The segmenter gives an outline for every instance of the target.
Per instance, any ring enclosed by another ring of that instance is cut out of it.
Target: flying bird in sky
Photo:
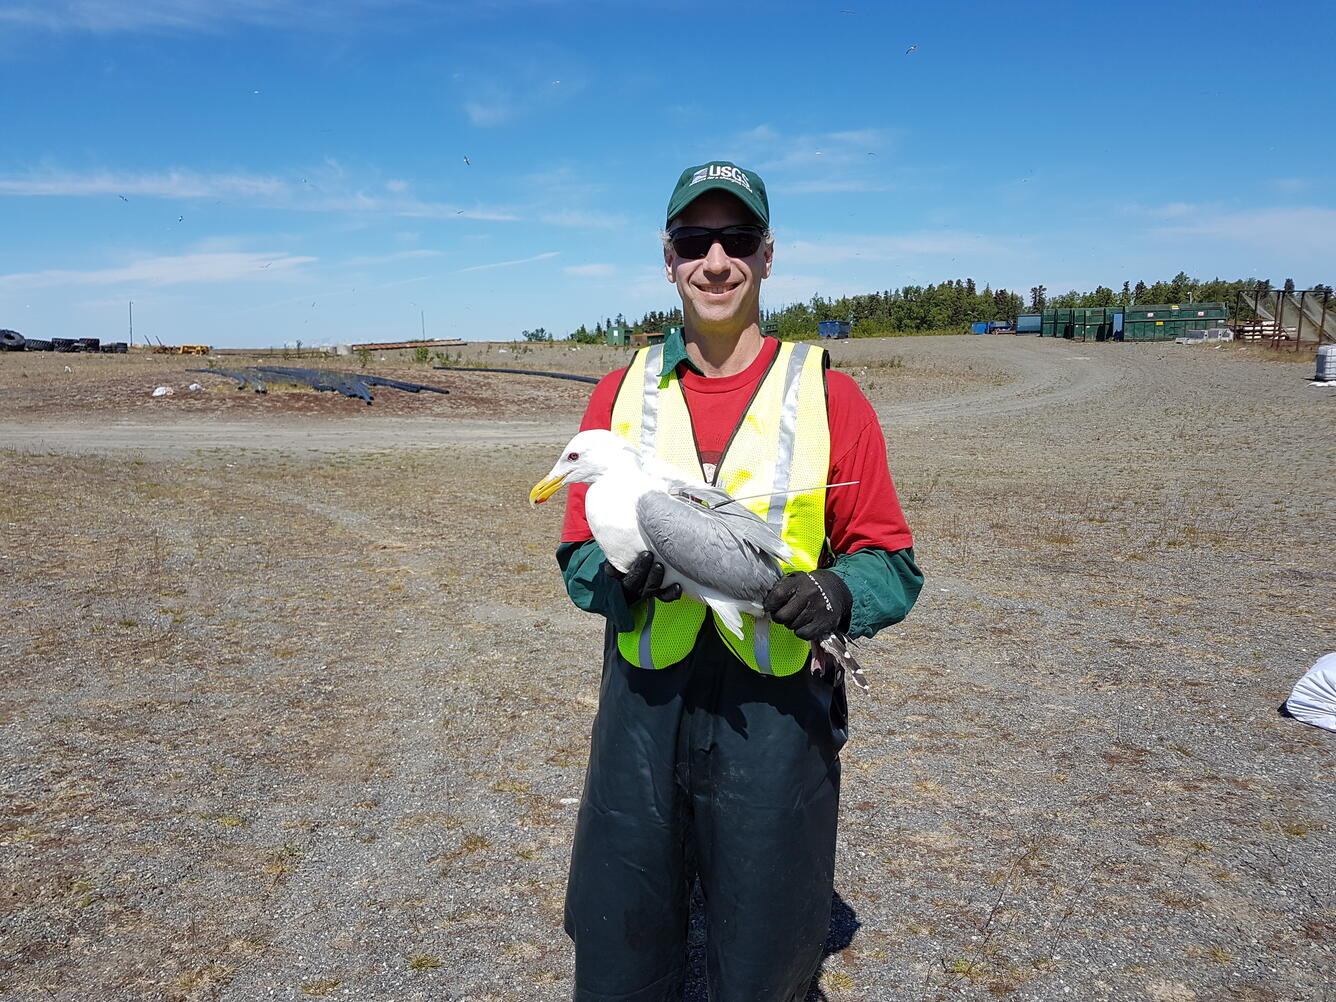
[[[531,505],[544,502],[564,486],[574,483],[590,484],[585,501],[586,518],[596,541],[612,566],[624,573],[642,552],[649,551],[664,565],[663,587],[679,584],[683,594],[706,604],[718,615],[720,624],[740,639],[744,638],[742,615],[768,619],[763,604],[771,589],[783,576],[780,562],[793,556],[792,550],[767,522],[721,489],[687,477],[676,468],[654,457],[644,459],[629,442],[607,430],[582,431],[570,440],[552,471],[529,492]],[[848,638],[834,633],[811,641],[814,672],[834,668],[847,670],[857,684],[866,688],[862,670],[848,649]]]
[[[907,49],[905,54],[908,54],[914,51],[918,48],[917,44],[913,44]]]
[[[463,158],[464,165],[468,166],[469,164],[470,166],[470,160],[469,158],[466,154]]]

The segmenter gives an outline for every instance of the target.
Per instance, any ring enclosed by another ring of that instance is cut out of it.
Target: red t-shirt
[[[830,466],[827,483],[858,481],[858,485],[831,489],[826,492],[826,530],[835,554],[847,554],[869,547],[893,551],[913,546],[912,537],[901,510],[887,464],[885,442],[875,410],[848,374],[826,371],[830,451]],[[706,378],[680,365],[681,382],[705,473],[711,474],[780,344],[775,338],[766,337],[758,357],[743,371],[728,377]],[[607,375],[595,386],[579,430],[610,428],[614,400],[627,370],[623,368]],[[583,511],[587,485],[577,484],[569,488],[561,541],[578,542],[593,538]]]

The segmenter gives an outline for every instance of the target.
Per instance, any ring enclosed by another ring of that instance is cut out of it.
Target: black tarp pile
[[[358,397],[370,405],[373,401],[371,386],[380,386],[412,392],[448,393],[448,389],[348,371],[274,366],[256,366],[239,369],[193,369],[187,371],[225,376],[238,381],[238,389],[252,388],[255,392],[266,393],[269,382],[303,386],[322,391],[336,391],[347,397]]]

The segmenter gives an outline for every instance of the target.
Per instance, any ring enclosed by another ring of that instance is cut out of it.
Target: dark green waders
[[[802,1002],[823,954],[830,915],[840,774],[839,752],[846,738],[847,712],[844,689],[805,670],[783,678],[766,677],[747,668],[728,651],[708,618],[689,657],[666,670],[640,670],[620,657],[611,627],[607,633],[599,709],[592,729],[591,756],[576,825],[564,925],[575,944],[575,1002],[678,1002],[685,981],[689,893],[698,873],[705,901],[707,973],[711,1002]]]

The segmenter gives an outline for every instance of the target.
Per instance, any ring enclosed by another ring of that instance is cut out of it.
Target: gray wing
[[[781,575],[774,554],[788,555],[788,548],[772,529],[748,510],[737,506],[716,510],[654,491],[643,494],[636,502],[636,513],[642,536],[664,561],[688,579],[731,598],[760,603]]]

